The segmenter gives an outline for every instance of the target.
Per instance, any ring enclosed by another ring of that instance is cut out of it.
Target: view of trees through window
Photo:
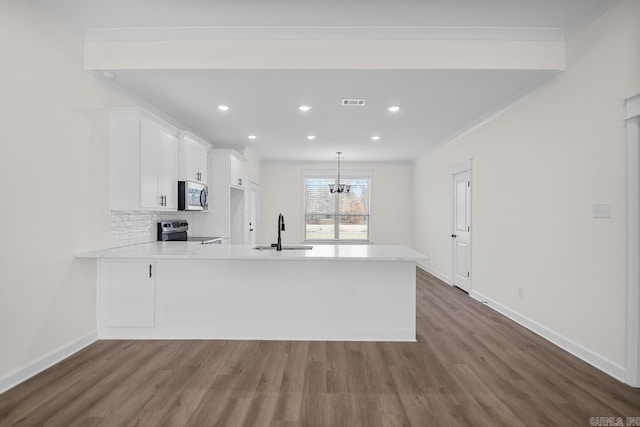
[[[313,177],[305,177],[305,240],[369,240],[370,190],[370,178],[354,178],[342,179],[342,183],[352,186],[349,193],[331,194],[328,185],[335,183],[335,178]]]

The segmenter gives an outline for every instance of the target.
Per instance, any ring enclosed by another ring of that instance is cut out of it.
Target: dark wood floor
[[[243,425],[302,426],[522,426],[588,426],[590,416],[640,416],[640,391],[618,382],[451,287],[418,270],[418,343],[229,341],[100,341],[0,396],[0,426],[183,426]]]

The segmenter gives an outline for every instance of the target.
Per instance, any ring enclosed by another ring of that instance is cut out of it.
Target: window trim
[[[369,179],[369,202],[368,239],[364,240],[317,239],[306,239],[306,205],[305,178],[322,178],[335,177],[337,174],[337,169],[307,169],[302,171],[301,187],[302,197],[302,219],[301,223],[302,229],[303,242],[307,243],[322,244],[359,244],[366,245],[373,244],[373,229],[371,219],[373,215],[374,206],[372,189],[374,180],[374,175],[372,170],[366,169],[361,170],[355,169],[341,169],[341,179],[353,179],[364,178]]]

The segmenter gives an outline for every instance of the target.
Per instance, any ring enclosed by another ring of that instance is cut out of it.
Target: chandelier
[[[340,183],[340,157],[342,153],[343,152],[337,152],[338,158],[338,169],[336,183],[334,184],[329,184],[329,187],[331,194],[338,193],[340,193],[339,194],[344,192],[349,193],[350,191],[350,185],[347,185]]]

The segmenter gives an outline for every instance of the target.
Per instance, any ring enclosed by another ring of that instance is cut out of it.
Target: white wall
[[[372,241],[377,244],[395,244],[412,246],[413,240],[413,165],[406,163],[356,163],[342,162],[341,168],[346,171],[357,170],[371,171],[373,175],[372,180],[371,209],[371,227]],[[294,244],[302,242],[304,237],[303,217],[304,213],[303,196],[303,170],[319,170],[336,172],[337,162],[323,162],[283,163],[264,162],[261,169],[262,213],[262,226],[259,243],[274,243],[277,236],[277,219],[280,212],[284,214],[286,222],[286,230],[283,235],[283,243]]]
[[[640,2],[630,0],[622,2],[567,41],[567,69],[559,81],[476,130],[421,157],[415,164],[415,248],[432,256],[427,266],[445,277],[451,276],[451,165],[473,158],[473,290],[584,348],[605,366],[624,369],[625,361],[626,254],[626,143],[623,99],[640,92]],[[611,202],[613,214],[611,219],[592,219],[592,203]],[[518,287],[525,288],[525,300],[518,299]]]
[[[2,135],[0,146],[0,184],[2,199],[0,218],[2,224],[0,258],[0,379],[51,352],[95,331],[95,261],[74,259],[74,254],[91,249],[103,248],[109,246],[108,165],[108,122],[104,107],[117,105],[119,101],[89,81],[83,70],[83,43],[26,1],[1,1],[0,7],[0,56],[3,60],[0,75],[0,116]]]

